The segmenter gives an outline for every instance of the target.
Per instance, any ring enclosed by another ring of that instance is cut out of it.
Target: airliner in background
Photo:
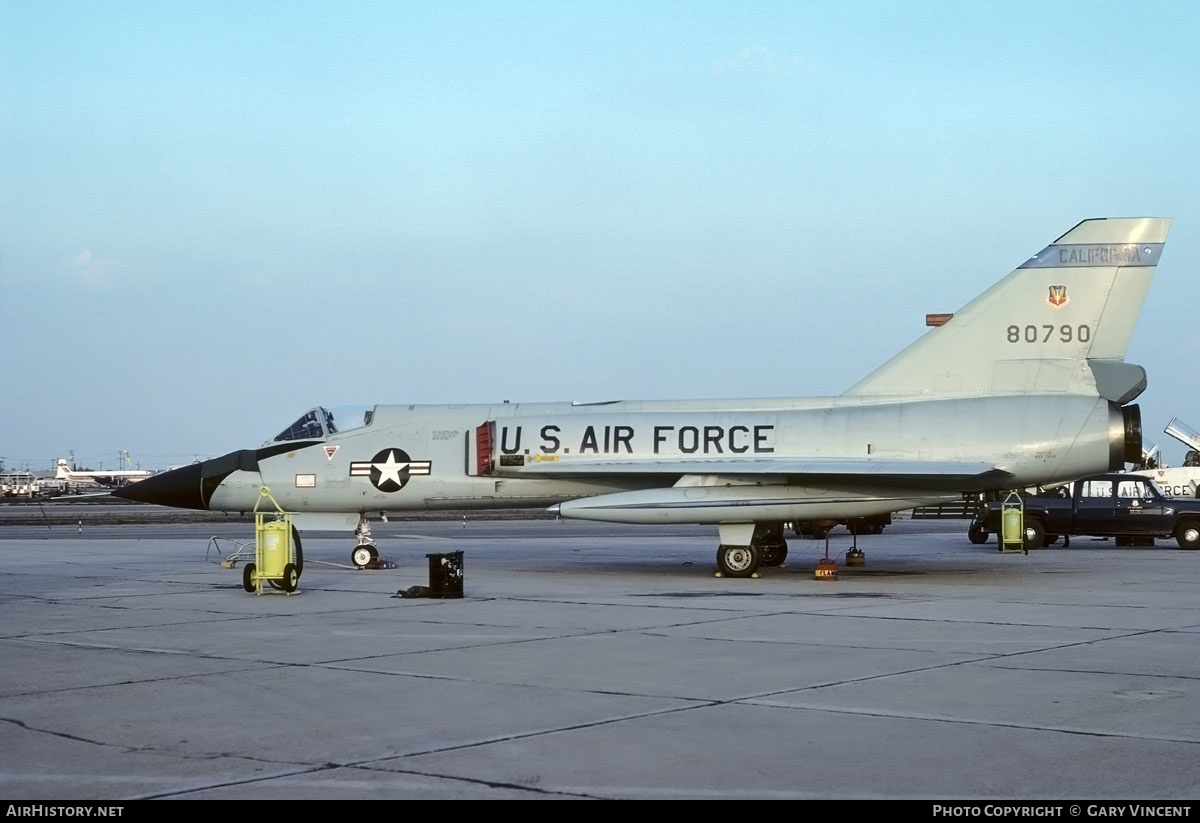
[[[148,470],[126,469],[104,471],[78,470],[73,470],[65,459],[58,459],[55,479],[72,483],[92,483],[107,488],[119,488],[146,478],[154,473]],[[123,453],[127,458],[129,453]]]

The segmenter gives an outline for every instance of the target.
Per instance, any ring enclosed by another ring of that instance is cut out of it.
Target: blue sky
[[[1170,216],[1175,222],[1128,359],[1147,367],[1150,387],[1140,400],[1147,433],[1177,465],[1183,448],[1160,431],[1175,414],[1200,427],[1196,272],[1200,266],[1200,49],[1200,6],[1186,3],[707,3],[703,2],[71,3],[0,1],[0,324],[6,343],[0,362],[0,455],[7,465],[46,468],[70,450],[90,465],[114,466],[121,449],[153,469],[262,443],[314,404],[476,402],[837,394],[922,333],[925,312],[953,311],[1085,217]]]

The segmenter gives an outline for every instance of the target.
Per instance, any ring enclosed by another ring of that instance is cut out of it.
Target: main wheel
[[[983,526],[976,524],[972,524],[968,530],[968,538],[971,543],[977,545],[986,543],[988,538],[988,532]]]
[[[717,551],[717,561],[718,567],[723,576],[737,578],[747,578],[753,576],[758,570],[761,560],[758,550],[752,546],[720,545]]]
[[[284,591],[288,593],[294,592],[297,587],[299,575],[299,571],[296,564],[290,563],[285,565],[283,572],[283,578],[281,582],[281,586]]]
[[[1033,549],[1038,549],[1043,548],[1045,537],[1045,529],[1042,523],[1037,520],[1027,520],[1024,525],[1024,547],[1026,551]]]
[[[244,566],[243,575],[243,588],[248,592],[256,592],[256,582],[255,577],[256,565],[253,563],[248,563]]]
[[[353,565],[360,569],[364,569],[374,560],[378,558],[378,552],[376,548],[373,544],[363,544],[358,546],[352,551],[351,558]]]
[[[761,566],[775,567],[783,564],[787,555],[787,545],[783,536],[785,525],[781,523],[760,524],[756,526],[751,542],[752,546],[757,549]]]
[[[1200,548],[1200,521],[1192,520],[1184,520],[1177,527],[1175,531],[1175,537],[1180,548],[1193,550]]]
[[[764,544],[759,548],[760,558],[760,565],[768,567],[777,567],[781,565],[785,562],[788,550],[785,542],[781,541],[773,544]]]

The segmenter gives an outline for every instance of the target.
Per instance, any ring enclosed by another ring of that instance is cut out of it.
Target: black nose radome
[[[139,502],[173,507],[206,510],[214,493],[223,481],[235,472],[259,473],[259,461],[286,452],[293,452],[316,445],[319,441],[278,444],[255,450],[240,450],[152,476],[113,492],[114,496]]]
[[[196,509],[207,509],[201,490],[202,474],[202,463],[195,463],[187,466],[157,474],[115,490],[111,493],[117,497],[138,502],[181,508]]]

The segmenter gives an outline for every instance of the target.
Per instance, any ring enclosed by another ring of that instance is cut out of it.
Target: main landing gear
[[[788,550],[786,542],[783,536],[783,523],[757,525],[752,543],[759,548],[761,559],[761,565],[768,567],[778,567],[783,565],[786,559]]]
[[[716,556],[719,577],[744,578],[757,577],[761,567],[783,567],[789,551],[784,536],[785,524],[780,522],[761,523],[723,523],[718,525],[720,542]],[[862,520],[851,520],[849,526],[854,543],[845,554],[845,566],[865,566],[865,554],[858,548],[857,541],[860,526],[866,532],[875,533],[875,526]],[[815,575],[819,579],[837,579],[837,566],[829,557],[828,532],[823,529],[823,536],[826,542],[824,559],[819,562]],[[1200,523],[1196,523],[1196,534],[1200,535]],[[1196,543],[1200,547],[1200,536]]]
[[[748,545],[738,545],[734,543],[723,543],[718,547],[716,559],[720,574],[725,577],[740,578],[748,578],[756,576],[760,566],[771,567],[783,566],[787,556],[787,544],[783,537],[783,523],[772,523],[770,524],[743,524],[754,527]],[[723,539],[729,531],[722,529]]]
[[[761,563],[761,557],[759,549],[754,546],[719,545],[717,552],[717,563],[719,571],[722,576],[734,578],[747,578],[755,576]]]
[[[365,569],[374,561],[378,559],[379,555],[377,548],[372,539],[369,523],[364,515],[360,515],[359,522],[354,533],[357,540],[357,544],[351,553],[351,562],[357,569]]]

